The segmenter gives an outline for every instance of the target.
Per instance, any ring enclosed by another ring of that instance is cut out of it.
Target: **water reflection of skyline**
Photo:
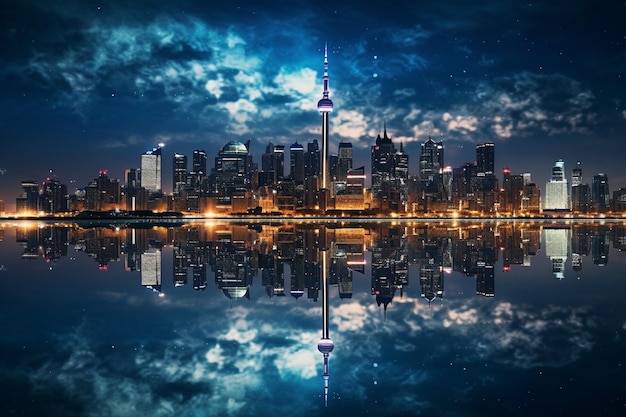
[[[59,259],[68,256],[68,247],[84,253],[95,261],[99,270],[106,271],[111,262],[123,261],[125,272],[140,272],[140,284],[161,295],[165,287],[190,287],[198,291],[205,290],[211,281],[230,299],[249,299],[251,285],[261,285],[268,297],[304,298],[317,302],[320,297],[321,272],[320,251],[328,250],[328,280],[342,299],[352,298],[354,276],[371,276],[371,293],[377,305],[385,311],[396,296],[402,296],[406,286],[419,286],[422,298],[430,303],[445,296],[445,275],[455,272],[476,279],[476,295],[491,297],[496,295],[496,278],[514,267],[529,267],[544,245],[544,255],[550,262],[555,279],[564,279],[569,261],[573,272],[581,272],[589,257],[594,267],[608,264],[610,248],[621,251],[626,245],[626,226],[621,223],[592,224],[494,223],[455,224],[445,223],[373,223],[323,226],[318,224],[283,223],[279,224],[191,224],[171,227],[137,228],[115,226],[88,228],[73,226],[41,225],[37,227],[16,227],[16,241],[22,247],[22,259],[42,259],[52,268]],[[164,263],[164,247],[171,248],[171,259]],[[496,271],[495,264],[502,262],[502,271]],[[172,265],[171,270],[162,270],[165,264]]]
[[[42,404],[99,404],[110,415],[129,415],[122,412],[139,406],[156,416],[161,409],[196,415],[277,415],[286,415],[298,405],[318,412],[328,399],[327,415],[341,415],[354,406],[360,415],[431,415],[446,407],[454,415],[547,415],[580,409],[584,393],[601,399],[610,411],[622,407],[619,391],[608,376],[624,374],[617,366],[623,356],[624,317],[620,273],[626,259],[615,251],[623,248],[625,226],[619,223],[570,225],[485,223],[456,225],[451,223],[326,225],[284,223],[277,225],[217,224],[148,229],[117,228],[87,229],[72,227],[4,228],[0,263],[9,267],[1,273],[7,289],[3,303],[4,347],[4,387],[19,386],[53,388],[64,394],[53,399],[28,389],[16,397],[22,406],[33,392]],[[330,313],[326,318],[331,333],[323,330],[324,271],[330,288]],[[552,258],[561,258],[566,253],[562,281],[555,277]],[[320,341],[332,335],[334,349],[327,359],[319,348]]]

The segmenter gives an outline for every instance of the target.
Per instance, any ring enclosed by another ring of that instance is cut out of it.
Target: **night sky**
[[[556,159],[563,158],[568,178],[577,160],[582,162],[584,181],[591,183],[593,174],[607,172],[611,191],[626,186],[626,79],[626,3],[620,0],[582,1],[405,1],[193,1],[181,0],[166,6],[157,1],[2,1],[0,17],[0,141],[0,197],[11,210],[25,180],[41,181],[52,174],[72,190],[84,186],[106,168],[111,178],[123,179],[123,169],[140,166],[140,154],[164,142],[164,191],[171,191],[172,156],[176,152],[190,155],[194,149],[206,149],[211,169],[217,150],[230,140],[251,141],[251,151],[258,163],[267,143],[290,145],[321,138],[321,119],[315,105],[321,97],[324,43],[328,44],[331,97],[336,107],[331,116],[331,153],[340,141],[351,141],[355,149],[355,166],[365,165],[369,174],[369,149],[386,122],[388,134],[410,154],[411,172],[416,174],[420,145],[430,136],[445,143],[445,164],[455,167],[474,160],[476,143],[495,142],[497,171],[506,166],[515,174],[529,171],[542,190]]]

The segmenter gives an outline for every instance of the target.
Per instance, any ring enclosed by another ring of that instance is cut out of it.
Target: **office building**
[[[150,193],[160,193],[162,190],[161,176],[162,168],[162,163],[161,159],[162,155],[162,147],[157,147],[144,153],[141,157],[141,186],[146,189]]]
[[[602,172],[598,174],[594,175],[592,183],[591,194],[591,202],[593,211],[597,212],[602,213],[609,211],[611,207],[610,204],[610,193],[609,189],[608,176]]]
[[[419,188],[422,198],[427,198],[433,200],[437,200],[441,197],[442,185],[442,174],[444,166],[444,152],[443,141],[435,142],[429,136],[428,140],[421,145],[419,168]]]
[[[352,143],[348,142],[340,142],[338,147],[336,171],[335,180],[340,181],[346,181],[348,173],[352,168],[353,164],[353,152]]]
[[[573,212],[580,213],[587,213],[590,209],[590,194],[589,185],[583,182],[583,173],[581,163],[582,162],[578,161],[575,168],[572,171],[571,206]]]
[[[183,194],[185,190],[187,183],[188,170],[187,169],[187,156],[179,153],[175,153],[173,159],[173,191],[175,196],[179,196]]]
[[[290,177],[293,182],[297,185],[303,184],[305,176],[305,168],[304,151],[304,147],[296,141],[295,143],[290,146]]]
[[[237,141],[230,141],[220,150],[215,158],[215,166],[211,173],[210,184],[211,195],[218,197],[224,202],[230,203],[233,196],[236,192],[244,192],[250,189],[251,183],[252,172],[256,169],[252,161],[252,157],[249,152],[249,143],[246,145]]]
[[[22,181],[21,186],[23,190],[19,197],[16,198],[16,209],[17,213],[35,213],[39,211],[39,186],[37,182],[33,181]]]
[[[546,183],[546,188],[544,206],[544,210],[570,210],[568,182],[565,176],[564,162],[562,160],[558,160],[553,167],[550,181]]]
[[[262,170],[267,176],[269,183],[275,184],[279,181],[283,180],[284,176],[284,161],[285,153],[283,145],[275,145],[269,142],[265,152],[262,156]]]

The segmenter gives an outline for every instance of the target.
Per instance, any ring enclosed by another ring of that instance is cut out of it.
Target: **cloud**
[[[450,113],[446,112],[442,115],[442,119],[447,125],[447,132],[453,132],[458,131],[462,134],[466,134],[477,131],[478,119],[474,116],[464,116],[460,115],[452,116]]]

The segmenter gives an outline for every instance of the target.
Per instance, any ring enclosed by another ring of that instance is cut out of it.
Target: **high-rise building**
[[[337,161],[336,176],[336,180],[341,181],[346,181],[348,173],[352,168],[353,164],[353,154],[352,143],[348,142],[340,142],[338,146]]]
[[[495,147],[494,143],[484,143],[476,146],[476,159],[478,170],[479,175],[482,173],[486,175],[494,174],[495,170]]]
[[[192,172],[196,173],[200,175],[206,175],[208,171],[207,170],[207,154],[205,150],[199,149],[193,150],[192,163]]]
[[[180,195],[184,192],[187,182],[187,156],[182,154],[175,153],[173,159],[173,189],[174,195]]]
[[[565,175],[564,164],[563,160],[558,160],[553,167],[550,181],[546,183],[546,189],[544,205],[544,210],[570,210],[568,183]]]
[[[307,151],[304,156],[305,170],[305,178],[314,177],[319,177],[321,172],[321,158],[319,146],[317,139],[315,139],[308,143],[307,144]]]
[[[371,147],[371,170],[372,192],[375,196],[383,190],[384,184],[388,184],[392,182],[394,171],[394,163],[395,147],[390,137],[387,134],[386,127],[385,125],[383,136],[378,135],[376,139],[375,145]]]
[[[572,171],[572,184],[571,182],[572,187],[578,186],[578,185],[582,184],[583,179],[582,174],[582,170],[581,163],[579,160],[576,164],[576,166]]]
[[[396,186],[398,189],[405,188],[409,177],[409,156],[404,151],[403,143],[401,141],[399,150],[395,152],[394,159],[394,177],[396,180]]]
[[[541,210],[541,193],[539,188],[536,184],[532,182],[530,173],[523,173],[522,175],[524,186],[524,191],[523,191],[521,207],[522,211],[525,212],[539,213]]]
[[[235,141],[230,141],[221,149],[215,159],[215,166],[211,173],[211,191],[213,195],[224,199],[230,201],[236,191],[244,191],[250,189],[252,173],[255,170],[249,150],[248,145]]]
[[[599,173],[593,176],[591,199],[593,210],[597,212],[605,212],[610,210],[610,193],[609,189],[608,176],[603,173]]]
[[[65,212],[69,211],[69,196],[67,190],[67,186],[56,179],[51,178],[47,178],[43,184],[41,195],[40,210],[46,213],[52,213]]]
[[[162,190],[161,177],[162,163],[161,159],[162,155],[162,147],[157,147],[144,153],[141,158],[141,186],[151,193],[160,193]]]
[[[613,205],[612,210],[615,212],[626,212],[626,188],[620,188],[620,189],[613,192],[613,198],[612,203]]]
[[[205,150],[199,149],[193,150],[192,159],[192,168],[190,172],[188,172],[186,183],[187,192],[188,196],[192,195],[197,197],[201,191],[206,191],[207,167],[207,155]]]
[[[290,146],[290,176],[292,180],[296,184],[303,184],[305,176],[304,146],[296,142]]]
[[[36,213],[39,209],[39,200],[40,196],[39,191],[39,184],[35,181],[22,181],[21,184],[23,191],[20,196],[16,198],[16,211],[19,213]]]
[[[437,194],[439,191],[441,183],[441,176],[444,165],[444,151],[443,142],[434,142],[430,136],[427,141],[421,145],[419,169],[420,187],[423,192],[430,194]]]
[[[587,213],[590,208],[590,196],[589,185],[583,182],[583,174],[580,160],[578,161],[575,168],[572,171],[572,180],[571,195],[572,211],[580,213]]]
[[[512,175],[509,168],[503,168],[503,176],[502,199],[500,203],[501,210],[505,212],[514,214],[522,209],[522,200],[524,189],[524,179],[522,175]]]
[[[271,182],[275,183],[282,180],[284,177],[284,145],[274,145],[270,141],[266,148],[266,152],[262,156],[262,170],[268,174]]]

